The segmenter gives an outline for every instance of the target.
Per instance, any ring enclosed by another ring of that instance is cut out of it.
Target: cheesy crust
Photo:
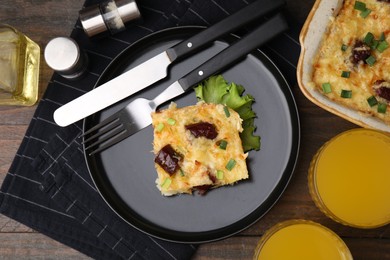
[[[364,3],[369,12],[368,16],[364,18],[361,10],[355,8],[356,0],[345,0],[337,16],[333,18],[325,35],[318,52],[314,60],[312,80],[317,90],[322,93],[330,99],[352,109],[359,111],[364,115],[376,117],[390,125],[390,109],[389,107],[390,99],[384,98],[386,95],[380,93],[376,87],[377,83],[383,82],[390,82],[390,47],[380,52],[377,48],[379,42],[390,43],[390,2],[374,0],[359,0]],[[368,44],[367,54],[374,58],[374,64],[367,63],[366,57],[361,61],[357,62],[358,52],[363,50],[359,44],[367,42],[370,38],[366,38],[370,32],[374,39]],[[379,104],[368,103],[368,99],[374,97]],[[383,90],[390,94],[390,89],[386,89],[383,83]],[[327,85],[328,89],[324,91],[323,84]],[[381,109],[377,108],[381,105]]]
[[[242,125],[242,120],[235,111],[220,104],[208,104],[200,101],[197,105],[178,108],[173,102],[169,108],[152,114],[154,133],[153,150],[157,158],[161,150],[168,145],[176,152],[171,158],[177,159],[178,169],[173,169],[173,173],[167,172],[159,163],[155,163],[155,165],[158,177],[156,181],[157,186],[163,195],[168,196],[180,193],[186,193],[190,194],[195,190],[201,191],[205,189],[213,188],[228,184],[232,184],[240,180],[248,178],[248,172],[246,164],[247,155],[243,151],[241,140],[239,134],[243,130]],[[207,138],[203,136],[195,137],[188,128],[188,126],[200,123],[204,123],[215,126],[216,135]],[[221,148],[221,140],[226,144],[225,149]]]

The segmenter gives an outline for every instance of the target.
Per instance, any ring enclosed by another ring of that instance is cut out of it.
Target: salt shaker
[[[105,36],[109,33],[112,35],[124,30],[127,22],[140,18],[141,15],[135,0],[109,0],[96,5],[90,6],[83,9],[79,12],[80,21],[85,32],[89,37],[101,36]]]
[[[83,75],[87,68],[88,64],[88,58],[86,54],[81,50],[76,42],[72,38],[66,37],[58,37],[53,39],[46,45],[44,53],[45,60],[48,66],[50,67],[63,77],[69,79],[74,79],[78,78]]]

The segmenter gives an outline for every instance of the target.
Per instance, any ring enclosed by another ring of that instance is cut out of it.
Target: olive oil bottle
[[[14,28],[8,25],[0,24],[0,105],[19,105],[30,106],[36,103],[38,96],[39,76],[40,54],[40,46]]]

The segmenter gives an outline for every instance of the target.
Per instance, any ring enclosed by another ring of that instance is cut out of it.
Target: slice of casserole
[[[239,134],[242,130],[242,121],[237,112],[221,104],[209,104],[201,102],[196,105],[179,108],[173,102],[167,110],[152,113],[154,132],[154,140],[153,144],[155,157],[155,165],[158,176],[156,183],[158,188],[164,196],[168,196],[180,193],[191,193],[197,189],[201,194],[209,189],[233,183],[249,177],[246,162],[247,154],[243,152],[242,144]]]
[[[390,125],[390,1],[381,0],[345,0],[337,16],[332,19],[314,62],[313,82],[316,88],[327,97],[345,106],[358,111],[363,115],[370,116],[380,119]]]

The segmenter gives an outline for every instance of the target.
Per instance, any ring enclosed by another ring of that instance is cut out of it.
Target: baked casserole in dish
[[[390,132],[390,2],[386,0],[317,0],[314,5],[305,23],[300,35],[301,53],[298,64],[297,75],[300,88],[306,97],[313,102],[323,108],[356,124],[361,126]]]

